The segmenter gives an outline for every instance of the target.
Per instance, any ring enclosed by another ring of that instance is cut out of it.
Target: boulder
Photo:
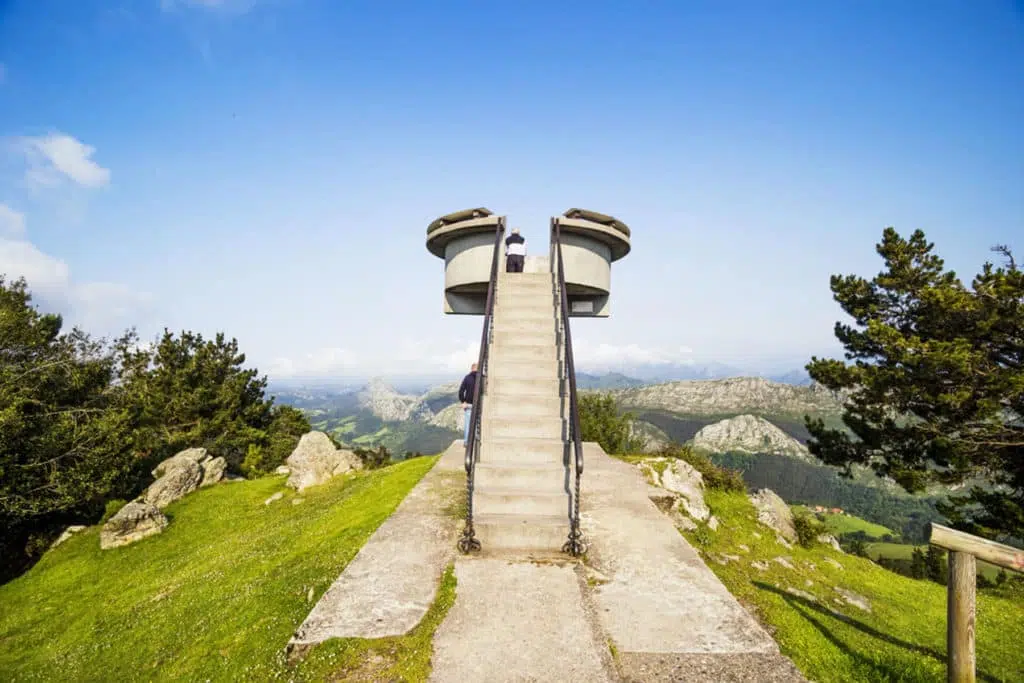
[[[127,504],[104,524],[100,536],[100,549],[108,549],[126,545],[163,531],[168,526],[168,519],[155,505],[137,499]]]
[[[203,475],[200,487],[206,487],[217,483],[224,479],[227,465],[224,457],[218,457],[207,460],[201,464]]]
[[[336,448],[326,433],[319,431],[312,431],[302,436],[295,449],[285,461],[291,472],[285,484],[300,491],[312,486],[322,484],[334,476],[362,468],[362,463],[353,452]]]
[[[152,472],[154,478],[158,479],[171,470],[182,465],[188,467],[189,462],[202,466],[210,457],[205,448],[188,448],[161,462]]]
[[[867,612],[871,612],[872,611],[870,602],[868,598],[853,591],[839,587],[835,587],[834,590],[840,594],[845,602]]]
[[[86,529],[87,527],[83,525],[72,525],[67,527],[51,546],[51,548],[55,548],[67,540],[73,535]]]
[[[702,475],[692,466],[684,460],[674,459],[669,461],[661,476],[661,484],[663,488],[679,495],[680,504],[687,514],[700,521],[706,521],[710,516],[710,511],[705,503],[703,495],[704,487]]]
[[[173,502],[198,489],[203,479],[203,468],[194,461],[183,459],[164,470],[164,474],[147,489],[143,497],[145,501],[161,509]]]
[[[833,534],[822,534],[817,537],[817,541],[831,547],[838,552],[842,553],[844,552],[841,547],[839,542]]]
[[[797,536],[793,521],[792,511],[782,498],[769,489],[761,489],[750,495],[750,499],[757,510],[759,522],[773,529],[783,538],[790,543],[796,541]]]

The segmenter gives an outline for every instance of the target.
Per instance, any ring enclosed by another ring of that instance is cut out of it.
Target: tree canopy
[[[876,249],[884,262],[884,270],[870,280],[854,275],[831,277],[831,291],[843,310],[853,319],[853,324],[836,323],[834,333],[845,349],[845,360],[813,358],[806,368],[815,381],[848,397],[843,419],[848,431],[826,428],[820,419],[807,419],[811,451],[827,463],[840,466],[867,465],[915,493],[933,483],[964,485],[940,509],[956,526],[981,535],[1024,538],[1024,276],[1007,247],[994,247],[1006,260],[1000,267],[988,262],[966,287],[934,252],[934,246],[919,229],[906,239],[888,227]]]
[[[179,337],[168,331],[153,345],[141,344],[133,330],[112,341],[94,339],[78,328],[64,332],[62,316],[37,311],[24,279],[9,283],[0,275],[0,578],[13,574],[39,555],[58,528],[69,523],[95,523],[109,500],[134,498],[153,480],[150,472],[157,463],[185,448],[200,447],[225,458],[231,471],[255,474],[270,471],[282,463],[311,425],[301,412],[265,397],[266,379],[248,367],[236,341],[219,334],[211,341],[186,330]]]

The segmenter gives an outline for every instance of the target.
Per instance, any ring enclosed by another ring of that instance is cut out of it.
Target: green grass
[[[754,509],[744,494],[709,491],[706,495],[707,504],[722,523],[717,532],[682,532],[703,553],[737,555],[741,559],[722,565],[709,558],[706,563],[740,601],[752,607],[773,634],[784,654],[790,657],[806,676],[820,683],[858,681],[940,681],[945,679],[946,588],[933,582],[906,578],[877,566],[869,560],[839,553],[822,546],[788,549],[776,543],[775,534],[757,523]],[[1024,603],[982,593],[977,596],[976,642],[978,681],[1019,681],[1024,670],[1024,650],[1018,646],[1024,638]],[[871,613],[843,602],[836,586],[869,598]],[[758,560],[768,563],[769,569],[760,572],[750,564]],[[793,569],[786,568],[773,560],[778,557],[787,558]],[[789,593],[789,588],[805,592],[814,600]],[[844,569],[833,567],[825,558],[840,562]]]
[[[284,647],[312,607],[369,537],[438,459],[426,456],[372,472],[341,477],[299,494],[284,488],[284,476],[224,484],[195,492],[165,510],[172,522],[164,533],[122,548],[100,551],[97,527],[77,535],[49,553],[28,573],[0,588],[0,667],[4,680],[146,681],[165,680],[249,680],[334,678],[335,668],[353,669],[363,665],[360,656],[384,650],[402,655],[395,671],[405,671],[416,681],[429,657],[428,621],[410,635],[386,643],[352,641],[313,651],[306,662],[294,669],[285,662]],[[449,572],[436,609],[450,603],[454,587]],[[284,498],[266,506],[263,502],[275,492],[285,490]]]
[[[823,513],[821,517],[829,532],[837,536],[863,531],[868,538],[882,538],[888,535],[898,538],[899,534],[882,525],[870,522],[854,515],[830,513]],[[793,506],[794,512],[798,510],[805,510],[811,514],[817,514],[805,506]]]

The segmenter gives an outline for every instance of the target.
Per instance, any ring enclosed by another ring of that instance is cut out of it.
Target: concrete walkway
[[[549,681],[584,681],[598,683],[614,680],[605,670],[596,637],[586,616],[580,585],[572,566],[509,561],[500,559],[473,558],[456,561],[457,598],[446,619],[435,634],[431,681],[438,683]]]
[[[456,554],[455,545],[459,521],[449,514],[452,504],[460,500],[465,485],[463,441],[457,440],[447,450],[435,465],[410,492],[391,516],[380,526],[323,596],[297,630],[288,646],[290,650],[301,649],[331,638],[375,638],[405,634],[418,624],[434,601],[443,571]]]
[[[724,586],[666,516],[648,498],[649,487],[637,467],[607,456],[597,443],[586,443],[581,502],[581,525],[589,545],[587,562],[607,579],[593,589],[601,628],[617,647],[619,674],[628,681],[682,680],[693,681],[804,681],[790,661],[779,653],[778,645]]]

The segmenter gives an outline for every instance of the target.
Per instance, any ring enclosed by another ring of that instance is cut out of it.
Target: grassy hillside
[[[927,551],[928,545],[919,545],[883,542],[868,543],[866,549],[868,556],[875,560],[882,558],[911,561],[914,548],[919,548],[923,551]],[[977,564],[977,572],[989,579],[994,581],[999,573],[1001,568],[978,559]]]
[[[294,630],[363,544],[436,461],[433,457],[415,459],[384,469],[339,478],[300,494],[284,488],[284,476],[224,484],[195,492],[165,510],[172,521],[166,532],[123,548],[100,551],[97,528],[91,528],[49,552],[30,572],[0,588],[0,668],[6,680],[61,680],[94,681],[330,679],[374,661],[380,675],[390,680],[417,679],[428,665],[430,635],[454,596],[454,577],[447,575],[436,610],[410,636],[379,641],[340,641],[318,649],[298,668],[289,668],[282,652]],[[263,502],[277,491],[285,491],[284,498],[266,506]]]
[[[862,532],[866,537],[882,539],[886,536],[898,537],[899,533],[893,531],[887,527],[873,523],[851,514],[831,513],[821,513],[817,515],[823,522],[830,533],[838,537],[848,534]],[[803,510],[816,514],[804,505],[793,506],[794,511]]]
[[[756,455],[729,453],[710,456],[716,464],[741,471],[744,480],[750,488],[770,488],[791,504],[823,505],[829,507],[839,507],[861,518],[897,531],[906,541],[921,542],[927,523],[932,521],[943,522],[944,518],[936,511],[934,498],[910,495],[869,473],[862,472],[853,480],[840,477],[836,468],[775,455]]]
[[[705,499],[723,524],[716,533],[703,527],[683,534],[708,558],[708,565],[739,600],[751,607],[776,638],[783,652],[810,678],[820,683],[858,681],[940,681],[945,679],[946,587],[931,582],[902,577],[875,565],[868,559],[845,555],[822,546],[807,549],[797,546],[791,550],[777,544],[773,534],[757,523],[755,510],[744,494],[709,492]],[[1024,670],[1024,651],[1018,645],[1024,637],[1024,602],[981,592],[977,604],[977,667],[980,681],[1019,681]],[[868,599],[870,612],[847,603],[840,590],[849,591]],[[765,563],[762,571],[751,565],[754,561]]]

